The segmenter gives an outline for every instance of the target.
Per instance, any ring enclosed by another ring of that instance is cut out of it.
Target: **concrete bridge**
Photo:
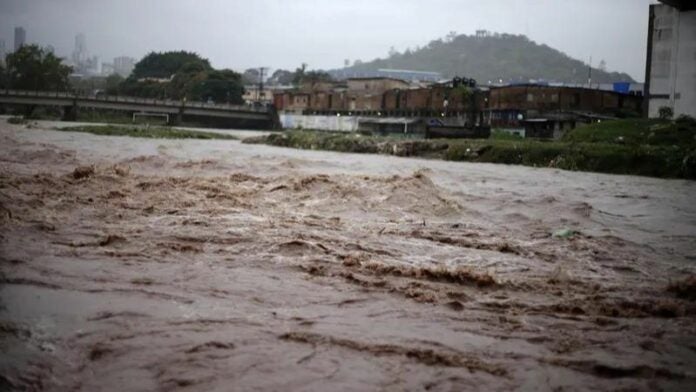
[[[273,108],[262,108],[243,105],[217,104],[198,102],[191,102],[172,100],[163,100],[117,96],[102,95],[98,96],[86,96],[65,92],[26,91],[22,90],[0,90],[0,104],[10,104],[32,106],[52,106],[63,107],[63,116],[65,120],[76,120],[77,114],[80,108],[87,108],[123,111],[134,113],[163,114],[168,115],[170,123],[178,123],[182,121],[183,116],[192,116],[236,120],[246,120],[266,122],[271,126],[277,123],[277,116]]]

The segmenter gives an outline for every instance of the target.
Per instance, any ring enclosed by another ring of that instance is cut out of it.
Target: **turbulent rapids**
[[[248,390],[256,388],[271,390],[508,390],[518,387],[550,389],[696,389],[696,282],[696,211],[694,182],[484,164],[459,163],[381,156],[292,150],[225,140],[147,140],[49,131],[50,123],[40,123],[37,130],[3,123],[0,127],[0,342],[0,387],[21,390]]]

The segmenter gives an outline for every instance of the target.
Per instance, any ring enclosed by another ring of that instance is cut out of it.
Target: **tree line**
[[[72,72],[72,68],[63,64],[61,59],[56,56],[52,53],[43,49],[36,45],[27,45],[14,52],[8,54],[5,58],[4,65],[0,63],[0,87],[6,89],[28,90],[65,91],[70,88],[68,76]]]
[[[93,79],[71,79],[72,68],[62,62],[60,58],[36,45],[27,45],[6,56],[4,65],[0,64],[0,88],[10,89],[40,91],[89,91],[99,87],[108,95],[123,95],[150,98],[201,101],[228,102],[234,104],[242,104],[243,86],[241,74],[229,69],[214,69],[208,60],[194,53],[182,51],[177,51],[157,53],[153,52],[147,55],[136,64],[132,73],[126,79],[116,74],[110,75],[103,82],[95,83]]]
[[[93,93],[96,89],[107,94],[162,99],[225,102],[236,104],[243,104],[244,85],[254,85],[259,83],[260,73],[258,69],[249,69],[241,74],[229,69],[214,69],[208,60],[195,53],[185,51],[151,52],[135,64],[132,74],[125,78],[115,73],[107,77],[71,78],[72,68],[63,63],[62,59],[36,45],[25,45],[17,51],[6,56],[4,65],[0,64],[0,88],[41,91],[73,91],[79,93]],[[326,72],[315,70],[308,70],[306,63],[292,71],[278,69],[264,82],[274,85],[293,85],[297,86],[327,81],[331,81],[331,76]]]

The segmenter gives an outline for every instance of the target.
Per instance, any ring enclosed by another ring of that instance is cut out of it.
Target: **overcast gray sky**
[[[409,47],[421,46],[452,31],[469,34],[478,29],[526,35],[538,43],[544,43],[586,62],[592,56],[594,66],[603,58],[609,70],[624,71],[640,82],[644,79],[648,14],[648,7],[654,0],[188,0],[0,0],[0,39],[4,39],[7,47],[12,48],[14,26],[24,26],[29,42],[55,46],[58,55],[67,56],[73,49],[75,35],[79,32],[85,33],[90,54],[99,56],[101,61],[110,61],[114,56],[127,55],[138,58],[151,51],[180,50],[194,51],[211,60],[214,67],[240,70],[260,66],[293,69],[305,62],[312,68],[340,68],[345,59],[365,61],[385,56],[392,45],[400,52]]]

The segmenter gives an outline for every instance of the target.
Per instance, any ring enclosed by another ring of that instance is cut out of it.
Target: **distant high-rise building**
[[[21,47],[25,45],[26,41],[26,32],[24,28],[20,27],[15,27],[14,34],[14,51],[18,51]]]
[[[5,41],[0,39],[0,64],[4,64],[6,55],[7,54],[6,51]]]
[[[133,71],[135,63],[135,59],[125,56],[115,57],[113,66],[114,68],[114,72],[124,77],[127,77]]]
[[[97,75],[101,73],[100,66],[99,57],[97,56],[93,56],[87,60],[88,72],[91,74]]]
[[[71,65],[73,66],[74,76],[79,77],[90,77],[100,74],[100,65],[98,56],[90,56],[87,49],[86,38],[84,34],[80,33],[75,36],[75,42],[74,49],[71,56]]]
[[[87,60],[87,51],[86,38],[84,34],[80,33],[75,36],[75,45],[74,50],[72,54],[72,60],[74,64],[79,67],[81,63]]]

